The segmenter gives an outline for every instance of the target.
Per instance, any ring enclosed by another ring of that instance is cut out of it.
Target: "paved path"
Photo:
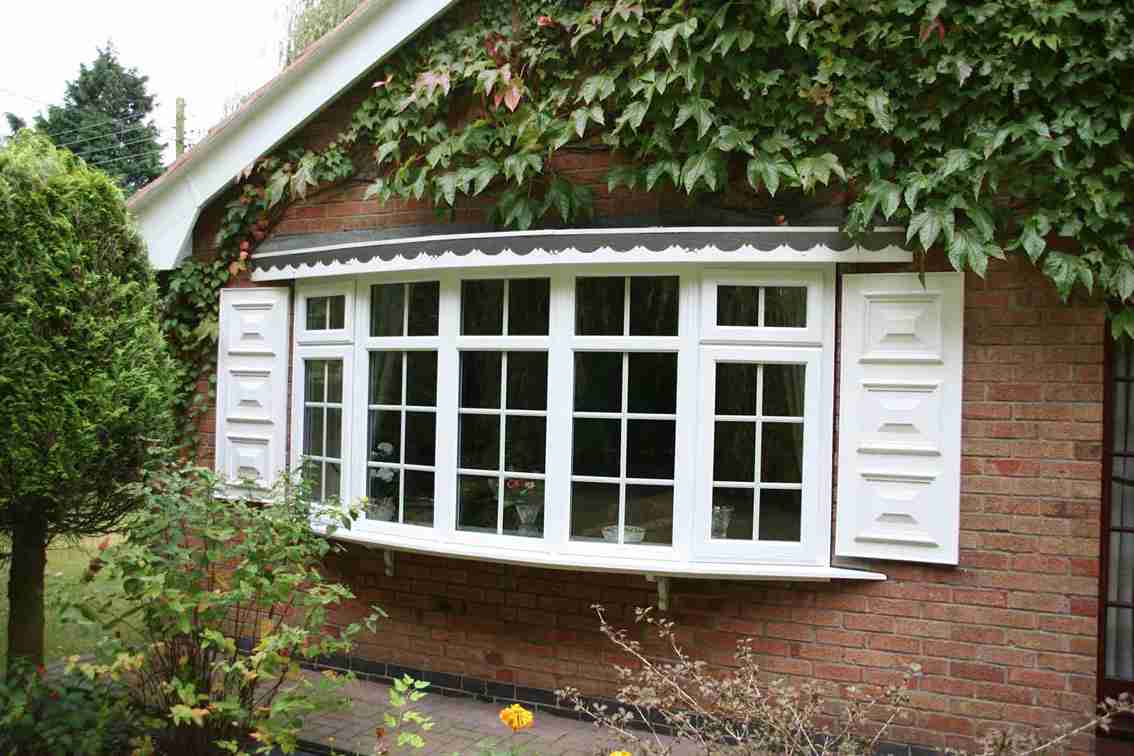
[[[390,753],[415,754],[419,756],[480,756],[484,752],[518,747],[527,756],[604,756],[617,749],[617,743],[589,723],[535,710],[533,727],[514,734],[499,720],[500,704],[483,702],[471,697],[450,697],[430,693],[414,707],[417,711],[432,718],[436,725],[426,736],[426,747],[418,750],[407,747],[398,749],[389,741]],[[353,705],[350,711],[322,715],[309,721],[302,734],[303,740],[326,749],[369,756],[375,753],[375,731],[382,723],[382,715],[388,706],[388,686],[381,683],[355,681],[344,691],[352,697]]]

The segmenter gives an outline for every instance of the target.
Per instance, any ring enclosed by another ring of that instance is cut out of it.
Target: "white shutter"
[[[843,276],[841,327],[836,554],[843,556],[952,564],[958,563],[960,488],[963,304],[963,276],[958,273],[929,273],[923,286],[916,274],[868,274]]]
[[[220,299],[217,396],[216,470],[227,481],[253,479],[259,488],[268,488],[285,467],[289,312],[289,288],[234,288],[221,290]]]

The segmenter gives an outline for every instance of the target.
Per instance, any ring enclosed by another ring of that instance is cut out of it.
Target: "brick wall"
[[[913,712],[890,732],[889,740],[937,747],[968,747],[989,726],[1042,725],[1092,712],[1095,688],[1102,422],[1104,313],[1096,304],[1061,305],[1052,287],[1023,261],[993,265],[985,281],[970,275],[966,283],[961,564],[956,568],[887,563],[872,565],[889,576],[887,582],[812,584],[674,580],[670,608],[689,642],[709,661],[727,663],[738,638],[753,638],[766,672],[824,681],[840,691],[847,685],[876,686],[893,681],[903,666],[916,661],[925,670],[913,693]],[[616,656],[599,634],[591,605],[602,602],[612,620],[629,622],[634,608],[655,602],[655,588],[643,578],[525,568],[398,553],[395,577],[386,577],[380,553],[353,546],[329,563],[359,598],[334,616],[335,623],[358,619],[375,602],[391,615],[376,635],[363,636],[357,652],[368,659],[548,690],[569,684],[589,693],[610,693]],[[274,234],[304,234],[438,222],[433,209],[421,202],[363,202],[364,182],[323,192],[289,209]],[[658,213],[683,206],[678,196],[605,191],[606,154],[582,153],[557,158],[558,169],[593,188],[600,217]],[[462,203],[448,218],[459,223],[484,222],[492,197]],[[196,253],[208,256],[222,196],[197,225]],[[212,460],[214,414],[202,422],[203,460]],[[314,141],[331,132],[325,117],[309,128]],[[870,266],[842,266],[841,272],[866,272]]]

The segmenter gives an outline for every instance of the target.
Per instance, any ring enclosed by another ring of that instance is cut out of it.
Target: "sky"
[[[167,146],[166,161],[172,160],[176,97],[185,97],[189,142],[198,142],[209,128],[223,117],[225,105],[258,88],[280,70],[279,48],[283,33],[285,0],[197,0],[192,3],[175,3],[165,0],[66,0],[43,7],[36,2],[13,3],[4,12],[5,31],[0,36],[0,113],[11,111],[30,121],[35,114],[62,101],[66,82],[77,77],[80,64],[94,60],[98,47],[112,41],[123,64],[149,76],[148,89],[157,99],[154,117]],[[6,120],[0,117],[0,135],[8,134]]]

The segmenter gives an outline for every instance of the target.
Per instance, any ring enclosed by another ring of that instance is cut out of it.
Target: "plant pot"
[[[712,509],[712,537],[720,539],[727,538],[728,529],[734,509],[732,505],[714,505]]]
[[[627,525],[624,528],[624,534],[623,543],[640,543],[644,540],[645,534],[645,529],[639,526]],[[618,543],[618,524],[612,524],[602,528],[602,534],[605,541]]]
[[[390,522],[395,521],[397,514],[397,505],[392,497],[383,497],[374,504],[366,509],[366,517],[371,520]]]

